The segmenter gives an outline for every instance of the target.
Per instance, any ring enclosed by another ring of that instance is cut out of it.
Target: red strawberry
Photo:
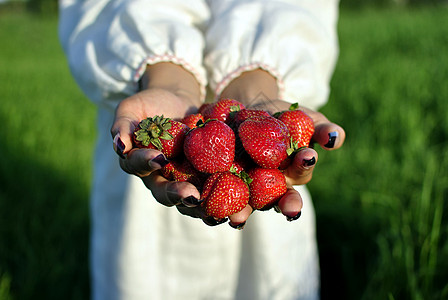
[[[184,117],[180,122],[185,124],[191,129],[197,127],[198,122],[204,122],[204,118],[203,118],[202,114],[198,113],[194,114],[190,114]]]
[[[281,197],[285,194],[287,190],[286,181],[285,177],[281,171],[277,169],[256,168],[249,170],[248,175],[251,180],[249,184],[250,194],[249,205],[254,209],[268,209],[275,205]]]
[[[236,100],[232,99],[223,99],[206,107],[202,112],[205,120],[212,119],[216,119],[226,123],[229,123],[231,119],[230,116],[231,112],[234,112],[241,109],[245,108],[243,104]]]
[[[298,109],[298,103],[293,103],[290,107],[288,111],[285,111],[275,114],[276,117],[285,124],[289,131],[291,139],[291,147],[293,151],[305,147],[309,146],[310,141],[314,132],[314,124],[312,119],[303,111]]]
[[[216,173],[207,178],[204,185],[201,199],[204,199],[203,207],[207,215],[221,219],[240,211],[248,204],[249,198],[249,189],[246,183],[239,177],[227,171],[227,172]]]
[[[210,106],[215,104],[213,103],[204,103],[199,107],[198,112],[199,113],[203,114],[204,110],[205,110]]]
[[[271,116],[257,116],[248,119],[239,126],[238,132],[239,138],[244,149],[256,164],[264,168],[278,168],[283,160],[284,160],[288,157],[287,152],[289,145],[288,134],[288,130],[282,122]]]
[[[230,171],[231,172],[234,174],[238,175],[239,174],[244,171],[243,163],[239,161],[237,161],[235,160],[232,165]]]
[[[262,110],[246,109],[241,109],[235,113],[235,115],[231,123],[231,127],[235,130],[237,130],[240,124],[247,119],[251,117],[258,116],[270,116],[270,114],[266,111]]]
[[[140,122],[134,132],[133,140],[136,148],[147,148],[156,149],[162,152],[169,159],[178,156],[182,151],[185,135],[189,128],[183,123],[166,118],[160,116],[148,117]]]
[[[172,160],[165,166],[161,170],[162,174],[166,179],[176,181],[183,181],[190,182],[198,188],[202,188],[203,183],[205,179],[205,174],[201,173],[194,168],[189,161],[184,158],[179,161],[177,160]]]
[[[184,145],[184,152],[186,157],[197,170],[201,172],[208,173],[224,172],[229,170],[233,162],[235,154],[235,134],[228,125],[220,121],[214,120],[210,120],[188,132],[185,138]]]

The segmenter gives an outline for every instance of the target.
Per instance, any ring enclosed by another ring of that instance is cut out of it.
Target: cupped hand
[[[114,141],[114,148],[119,155],[120,166],[126,172],[141,177],[146,186],[151,190],[157,201],[164,205],[169,206],[178,205],[184,202],[189,206],[197,206],[193,199],[199,199],[200,195],[198,191],[192,184],[185,182],[172,182],[165,179],[158,171],[169,162],[166,158],[159,150],[133,148],[132,136],[135,129],[139,122],[143,119],[157,115],[162,115],[174,119],[180,119],[186,114],[191,113],[197,110],[197,104],[187,98],[164,89],[151,88],[144,90],[121,101],[116,110],[114,122],[111,129],[111,133]],[[197,215],[196,211],[189,207],[181,212],[193,216]]]
[[[286,179],[288,188],[286,193],[278,202],[276,209],[284,215],[289,222],[295,220],[300,217],[303,204],[301,196],[293,187],[295,185],[303,185],[308,183],[312,178],[314,169],[318,160],[318,152],[313,148],[307,147],[296,153],[291,164],[284,172]],[[326,150],[334,150],[339,148],[343,145],[345,138],[345,132],[342,127],[330,121],[322,113],[301,107],[299,109],[303,110],[313,119],[315,130],[311,142],[312,144],[316,143]],[[252,213],[252,209],[249,205],[242,211],[229,217],[231,226],[238,228],[242,227]],[[258,109],[264,109],[273,113],[278,111],[280,106],[282,111],[287,109],[291,103],[278,100],[276,101],[269,101],[262,106],[257,106]]]
[[[221,94],[219,98],[232,98],[243,102],[247,109],[263,109],[273,114],[280,111],[288,110],[291,103],[279,99],[279,91],[276,78],[268,72],[261,69],[245,72],[228,84]],[[300,194],[291,186],[306,184],[311,180],[314,168],[318,160],[318,153],[311,147],[300,150],[295,156],[291,164],[284,172],[287,182],[288,188],[287,192],[278,202],[277,209],[291,221],[296,219],[300,216],[303,203]],[[321,113],[304,108],[299,108],[306,112],[313,120],[315,126],[315,130],[312,140],[312,144],[316,143],[326,150],[332,150],[340,148],[343,144],[345,139],[345,132],[342,127],[330,121]],[[246,207],[243,211],[230,217],[230,224],[235,227],[242,226],[252,212],[251,207]]]

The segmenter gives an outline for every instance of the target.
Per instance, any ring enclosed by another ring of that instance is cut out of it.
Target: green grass
[[[339,25],[341,54],[333,80],[330,103],[321,110],[330,118],[344,126],[347,132],[347,140],[343,149],[330,153],[320,152],[320,164],[310,185],[316,204],[323,279],[322,297],[330,299],[335,291],[345,299],[446,299],[448,295],[448,256],[446,199],[448,195],[448,163],[446,155],[448,128],[446,114],[448,110],[448,28],[447,7],[432,9],[408,10],[373,10],[342,12]]]
[[[322,299],[446,299],[448,295],[448,245],[447,236],[448,158],[445,153],[448,139],[448,124],[446,117],[448,110],[448,8],[440,8],[342,11],[339,25],[341,53],[332,83],[331,100],[322,110],[329,118],[342,125],[347,131],[346,145],[341,149],[330,153],[319,150],[319,162],[310,186],[315,200],[322,273]],[[57,18],[40,18],[18,11],[0,15],[0,100],[0,158],[0,299],[87,299],[89,294],[88,260],[89,226],[88,199],[91,177],[91,164],[95,135],[95,108],[79,91],[70,75],[57,38]]]
[[[70,75],[57,37],[56,18],[44,19],[16,12],[0,15],[0,38],[3,42],[0,52],[0,97],[1,101],[0,116],[1,123],[0,132],[1,148],[0,183],[0,299],[8,299],[8,295],[14,299],[76,299],[88,298],[88,230],[89,226],[88,209],[88,198],[91,176],[91,154],[94,141],[94,108],[79,91]]]

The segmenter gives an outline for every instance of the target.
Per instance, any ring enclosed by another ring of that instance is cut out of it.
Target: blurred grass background
[[[448,7],[444,5],[404,5],[406,1],[394,1],[394,6],[379,0],[380,7],[369,0],[361,9],[358,1],[343,1],[339,23],[340,57],[332,82],[331,101],[322,110],[330,119],[342,125],[347,131],[346,145],[340,150],[329,153],[319,150],[319,162],[310,185],[315,201],[322,276],[322,299],[448,299],[448,221],[446,200],[448,196],[448,158],[446,154],[448,131]],[[57,36],[57,20],[53,1],[51,8],[41,9],[35,4],[32,13],[17,4],[0,7],[0,122],[0,299],[89,299],[88,251],[89,237],[88,197],[90,188],[92,152],[95,139],[95,107],[82,95],[70,75]]]
[[[33,15],[16,8],[0,12],[0,99],[0,145],[0,253],[0,299],[88,299],[88,233],[89,227],[88,200],[91,175],[91,161],[95,135],[94,128],[95,108],[82,94],[71,77],[57,37],[57,17]]]
[[[448,6],[386,9],[342,10],[339,27],[341,51],[340,57],[332,82],[332,91],[329,104],[322,110],[329,118],[341,124],[347,131],[346,144],[341,150],[329,153],[320,151],[320,162],[310,186],[315,199],[322,268],[322,298],[332,299],[335,291],[345,299],[448,299],[448,248],[447,233],[448,163],[447,158],[448,122]]]

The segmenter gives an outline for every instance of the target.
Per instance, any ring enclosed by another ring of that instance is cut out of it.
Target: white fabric
[[[180,215],[175,208],[169,208],[159,205],[137,177],[128,175],[120,169],[109,132],[113,119],[113,111],[118,102],[136,91],[136,83],[146,64],[162,61],[174,61],[193,73],[204,88],[208,84],[219,92],[241,71],[256,67],[264,67],[277,77],[285,99],[316,109],[327,100],[329,82],[337,54],[336,27],[337,1],[200,1],[165,0],[91,1],[61,0],[60,5],[60,39],[67,56],[74,78],[88,97],[98,105],[98,140],[96,150],[91,204],[92,224],[91,255],[92,299],[193,299],[316,299],[319,295],[319,274],[313,203],[305,187],[298,187],[304,200],[303,214],[299,220],[289,223],[283,216],[272,211],[253,213],[243,231],[236,231],[225,224],[215,227],[208,227],[199,220]]]
[[[205,91],[206,79],[206,74],[202,64],[202,53],[204,46],[203,34],[195,25],[199,26],[209,17],[209,11],[206,5],[200,1],[193,2],[178,0],[163,1],[157,0],[121,0],[111,1],[105,0],[85,1],[64,0],[60,2],[60,23],[59,34],[64,49],[67,55],[70,67],[76,80],[86,95],[95,102],[107,105],[111,110],[115,107],[118,100],[136,92],[136,83],[144,70],[143,66],[145,62],[151,62],[167,61],[169,57],[176,57],[179,64],[187,63],[183,66],[194,74]]]
[[[209,29],[206,34],[206,54],[205,63],[210,73],[210,84],[218,95],[231,80],[242,72],[260,67],[268,71],[278,79],[282,99],[291,102],[297,102],[301,105],[315,110],[326,102],[329,94],[329,80],[334,68],[338,52],[336,28],[338,1],[323,0],[311,1],[277,1],[267,0],[263,1],[243,0],[236,1],[209,1],[211,5],[212,16]]]

